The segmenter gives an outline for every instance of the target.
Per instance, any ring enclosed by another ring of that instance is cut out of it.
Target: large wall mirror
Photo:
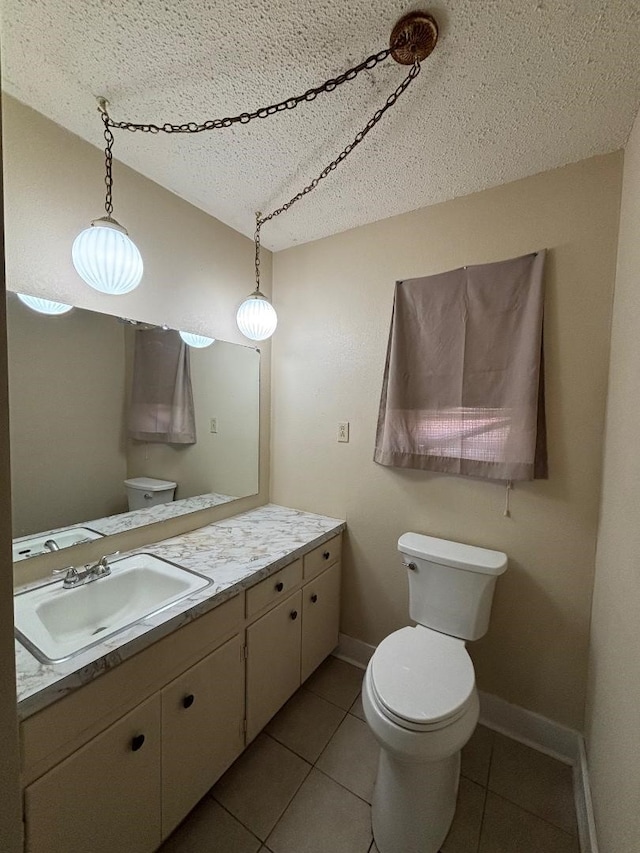
[[[7,294],[7,310],[14,559],[18,560],[100,534],[104,535],[254,494],[258,492],[259,414],[259,352],[254,348],[218,341],[205,348],[188,347],[183,351],[192,390],[195,442],[185,444],[137,440],[130,436],[130,408],[134,375],[139,382],[137,335],[153,327],[81,309],[53,317],[36,313],[24,305],[15,294]],[[176,482],[174,500],[162,505],[130,511],[125,479],[146,478]],[[62,534],[43,549],[48,533],[86,524],[86,531],[68,542]],[[164,333],[177,336],[171,329]]]

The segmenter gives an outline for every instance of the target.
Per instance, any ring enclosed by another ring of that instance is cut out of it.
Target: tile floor
[[[364,720],[360,695],[362,671],[331,656],[308,680],[164,844],[160,853],[378,853],[370,828],[370,804],[377,764],[378,748]],[[541,753],[480,726],[463,752],[458,807],[452,827],[441,853],[579,853],[573,794],[571,768]]]

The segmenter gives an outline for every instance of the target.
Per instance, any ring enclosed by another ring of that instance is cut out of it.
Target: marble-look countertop
[[[47,536],[55,539],[55,534],[78,528],[86,528],[104,536],[113,535],[131,530],[136,528],[212,507],[238,499],[237,497],[218,493],[209,493],[135,510],[127,511],[109,516],[43,531],[14,539],[14,544],[25,542],[36,537]],[[47,552],[41,551],[28,556],[37,556]]]
[[[130,530],[145,525],[170,519],[185,514],[212,507],[235,500],[237,497],[216,493],[209,493],[201,495],[122,513],[95,520],[79,526],[87,526],[104,535],[112,535]]]
[[[65,662],[54,664],[42,664],[16,640],[18,717],[24,719],[92,680],[178,628],[222,603],[342,531],[346,525],[340,520],[270,504],[205,526],[194,531],[140,548],[129,553],[151,553],[212,578],[214,583],[207,588],[183,599],[155,616],[142,621]]]

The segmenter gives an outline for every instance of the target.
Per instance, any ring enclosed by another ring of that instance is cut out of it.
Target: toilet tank
[[[507,557],[504,553],[414,533],[405,533],[399,539],[398,548],[408,569],[411,618],[420,624],[442,633],[467,640],[476,640],[487,632],[496,580],[507,568]]]
[[[124,481],[127,493],[129,510],[135,510],[172,502],[177,484],[171,481],[146,477],[131,478]]]

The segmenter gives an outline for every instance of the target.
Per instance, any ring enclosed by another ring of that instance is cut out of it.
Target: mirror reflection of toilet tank
[[[127,494],[128,506],[130,511],[172,502],[174,498],[177,482],[147,477],[139,477],[125,480],[124,482]]]

